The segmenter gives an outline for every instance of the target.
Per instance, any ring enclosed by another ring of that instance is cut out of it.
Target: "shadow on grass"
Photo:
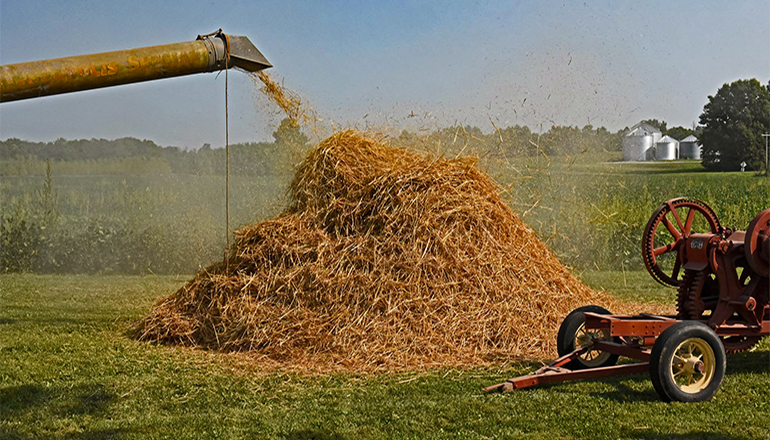
[[[650,382],[650,374],[644,373],[628,376],[605,380],[606,383],[614,385],[614,389],[608,391],[591,393],[592,396],[610,400],[620,403],[653,402],[661,401],[651,384],[648,390],[642,391],[631,387],[622,381],[631,380],[643,381]]]
[[[35,416],[48,417],[67,417],[79,415],[96,414],[104,411],[115,399],[115,395],[104,390],[103,386],[99,384],[83,385],[72,388],[58,387],[47,387],[40,385],[27,384],[23,385],[0,388],[0,412],[0,418],[5,419],[22,416],[33,412]]]
[[[28,409],[45,405],[50,402],[52,394],[51,390],[38,385],[20,385],[20,386],[0,388],[0,400],[3,404],[0,407],[0,418],[6,419],[10,416],[16,413],[25,411]]]
[[[636,430],[632,431],[625,431],[620,437],[629,439],[650,440],[735,440],[748,440],[747,437],[708,432],[699,432],[695,431],[690,433],[676,434],[663,433],[655,431],[643,431]]]
[[[770,351],[758,351],[754,352],[747,352],[732,354],[727,355],[727,374],[736,373],[766,373],[770,372]]]
[[[124,437],[131,432],[130,430],[120,429],[103,429],[74,434],[64,435],[66,436],[44,437],[46,438],[68,440],[97,440],[120,439]],[[0,430],[0,438],[8,440],[29,440],[42,438],[38,436],[27,436],[9,431]]]
[[[287,440],[346,440],[346,437],[342,436],[342,435],[324,430],[301,430],[297,431],[293,431],[284,437]]]
[[[11,439],[39,438],[39,434],[29,437],[27,429],[32,425],[42,425],[35,428],[38,432],[48,426],[53,430],[58,420],[85,415],[98,415],[104,413],[116,398],[114,394],[105,390],[101,384],[82,385],[71,388],[60,386],[46,386],[34,384],[23,385],[0,388],[0,420],[14,422],[5,427],[6,431],[0,430],[0,437]],[[77,439],[111,439],[123,437],[128,431],[121,429],[102,429],[56,436],[52,438]]]
[[[612,400],[619,403],[642,402],[655,402],[661,400],[651,385],[647,390],[643,391],[630,387],[627,381],[640,381],[650,383],[650,378],[649,373],[637,373],[637,374],[617,376],[608,378],[586,379],[612,386],[613,390],[598,392],[591,392],[592,396],[604,399]],[[770,372],[770,352],[766,351],[746,352],[728,355],[726,376],[733,374],[760,374]],[[543,389],[551,389],[556,391],[567,382],[557,383],[542,386]]]

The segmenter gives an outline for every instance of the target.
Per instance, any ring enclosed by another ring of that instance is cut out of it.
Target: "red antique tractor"
[[[614,315],[600,306],[583,306],[569,314],[562,323],[557,337],[558,359],[534,372],[487,388],[486,391],[508,391],[542,384],[649,371],[654,388],[664,401],[698,402],[710,399],[720,387],[726,368],[726,354],[748,350],[764,336],[770,335],[770,209],[760,212],[743,232],[723,227],[712,209],[702,201],[688,198],[668,200],[657,209],[645,228],[642,243],[642,255],[647,269],[654,279],[662,284],[678,288],[677,315]],[[642,362],[615,365],[621,355]]]

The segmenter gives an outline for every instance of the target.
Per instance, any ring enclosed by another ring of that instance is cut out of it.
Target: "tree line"
[[[437,146],[441,153],[456,154],[461,152],[481,156],[495,156],[516,157],[546,155],[572,155],[589,152],[609,152],[620,151],[622,133],[627,129],[611,132],[603,127],[554,126],[544,133],[533,132],[529,127],[517,125],[484,132],[478,126],[460,125],[438,129],[428,134],[405,130],[391,140],[395,145],[419,149],[423,147],[435,152]],[[113,140],[99,139],[68,140],[61,138],[51,142],[34,142],[11,138],[0,142],[0,161],[46,161],[110,162],[133,159],[146,159],[148,168],[167,169],[172,173],[206,175],[224,173],[224,149],[205,144],[198,149],[192,150],[172,146],[162,147],[151,141],[128,137]],[[241,143],[230,145],[230,170],[232,174],[251,175],[272,175],[290,173],[293,167],[310,147],[308,137],[286,118],[273,134],[273,142]],[[158,161],[164,163],[163,167],[156,166]]]
[[[710,170],[736,170],[744,160],[750,170],[764,170],[765,148],[763,134],[770,132],[770,84],[763,86],[756,78],[724,84],[715,95],[709,97],[700,118],[700,125],[690,128],[669,126],[664,120],[650,119],[644,121],[660,129],[663,134],[680,140],[692,134],[699,138],[703,147],[703,166]],[[590,152],[613,152],[622,150],[622,137],[628,126],[613,133],[604,127],[554,125],[544,132],[535,132],[525,125],[517,125],[485,131],[476,126],[460,125],[437,129],[427,133],[404,130],[392,141],[397,145],[411,147],[425,146],[442,152],[511,157],[573,155]],[[220,174],[224,172],[224,149],[205,144],[197,150],[189,150],[173,146],[162,147],[149,140],[129,138],[114,139],[66,140],[61,138],[52,142],[33,142],[12,138],[0,142],[0,160],[31,159],[46,161],[100,161],[132,158],[161,159],[173,173],[198,174]],[[285,118],[273,134],[273,142],[241,143],[230,146],[231,173],[249,175],[270,175],[288,173],[309,147],[308,138],[297,125]]]
[[[515,156],[574,154],[590,151],[620,151],[622,131],[610,132],[606,128],[587,125],[581,128],[570,126],[553,126],[545,133],[537,133],[524,126],[517,125],[484,133],[479,127],[467,125],[442,128],[426,135],[404,130],[393,141],[400,146],[441,145],[449,151],[464,149],[469,153],[482,154],[494,153]],[[224,148],[213,148],[207,143],[194,151],[174,146],[162,147],[151,141],[128,137],[113,140],[99,139],[68,140],[61,138],[51,142],[34,142],[11,138],[0,142],[0,160],[14,160],[28,158],[44,161],[100,161],[131,158],[161,159],[167,162],[174,173],[214,174],[222,172]],[[282,170],[278,163],[296,163],[297,155],[309,148],[308,137],[286,118],[273,134],[274,142],[242,143],[230,145],[231,171],[235,173],[271,174]]]
[[[224,148],[212,148],[208,143],[196,150],[189,150],[174,146],[162,147],[151,141],[127,137],[113,140],[97,139],[68,140],[61,138],[51,142],[33,142],[12,138],[0,142],[0,161],[27,160],[46,161],[109,162],[132,159],[142,159],[154,166],[159,160],[167,166],[162,167],[173,173],[184,174],[208,175],[224,173]],[[240,143],[230,146],[231,172],[235,174],[250,175],[271,175],[290,172],[292,165],[300,154],[308,148],[308,139],[299,128],[286,119],[273,134],[274,142]]]

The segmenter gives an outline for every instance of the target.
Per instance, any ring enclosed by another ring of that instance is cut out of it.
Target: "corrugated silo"
[[[679,142],[675,139],[669,136],[663,136],[655,145],[655,160],[673,160],[677,159],[678,155]]]
[[[631,132],[632,131],[638,128],[640,128],[653,136],[653,144],[659,142],[662,137],[661,131],[656,127],[652,125],[642,121],[630,128]]]
[[[640,127],[638,127],[625,134],[623,138],[623,161],[646,161],[649,153],[655,144],[653,135],[646,130]]]
[[[654,159],[655,144],[660,140],[662,135],[659,129],[645,122],[639,122],[633,126],[624,134],[623,141],[623,161],[642,161]]]
[[[680,141],[679,146],[679,157],[682,159],[694,159],[698,160],[701,159],[701,147],[698,139],[695,136],[691,135]]]

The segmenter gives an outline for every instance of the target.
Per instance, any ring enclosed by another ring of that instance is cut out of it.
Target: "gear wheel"
[[[709,271],[696,272],[693,283],[688,293],[688,298],[686,306],[689,319],[705,319],[709,316],[704,314],[707,310],[711,314],[716,307],[719,297],[719,286],[716,279],[712,278]]]
[[[706,203],[696,199],[688,198],[676,198],[663,203],[653,214],[645,228],[642,241],[642,254],[645,265],[651,276],[658,282],[664,285],[678,287],[684,281],[677,279],[681,268],[678,252],[685,240],[692,232],[693,221],[696,213],[700,214],[706,220],[711,233],[717,234],[720,226],[719,220],[714,212]],[[658,257],[669,252],[677,252],[676,259],[671,275],[667,273],[659,266]],[[672,236],[673,242],[655,248],[655,235],[658,228],[662,223]],[[688,208],[684,222],[677,212],[677,208]],[[671,213],[675,221],[675,224],[666,216]]]
[[[677,302],[677,319],[684,320],[690,319],[689,317],[688,304],[690,293],[690,289],[694,282],[696,275],[700,272],[691,270],[685,270],[685,273],[682,282],[678,288]]]
[[[678,319],[687,320],[706,320],[715,309],[719,298],[719,287],[709,270],[699,271],[693,271],[687,270],[678,291],[677,304]],[[760,341],[761,337],[734,336],[722,338],[723,344],[727,353],[736,353],[748,350]]]

